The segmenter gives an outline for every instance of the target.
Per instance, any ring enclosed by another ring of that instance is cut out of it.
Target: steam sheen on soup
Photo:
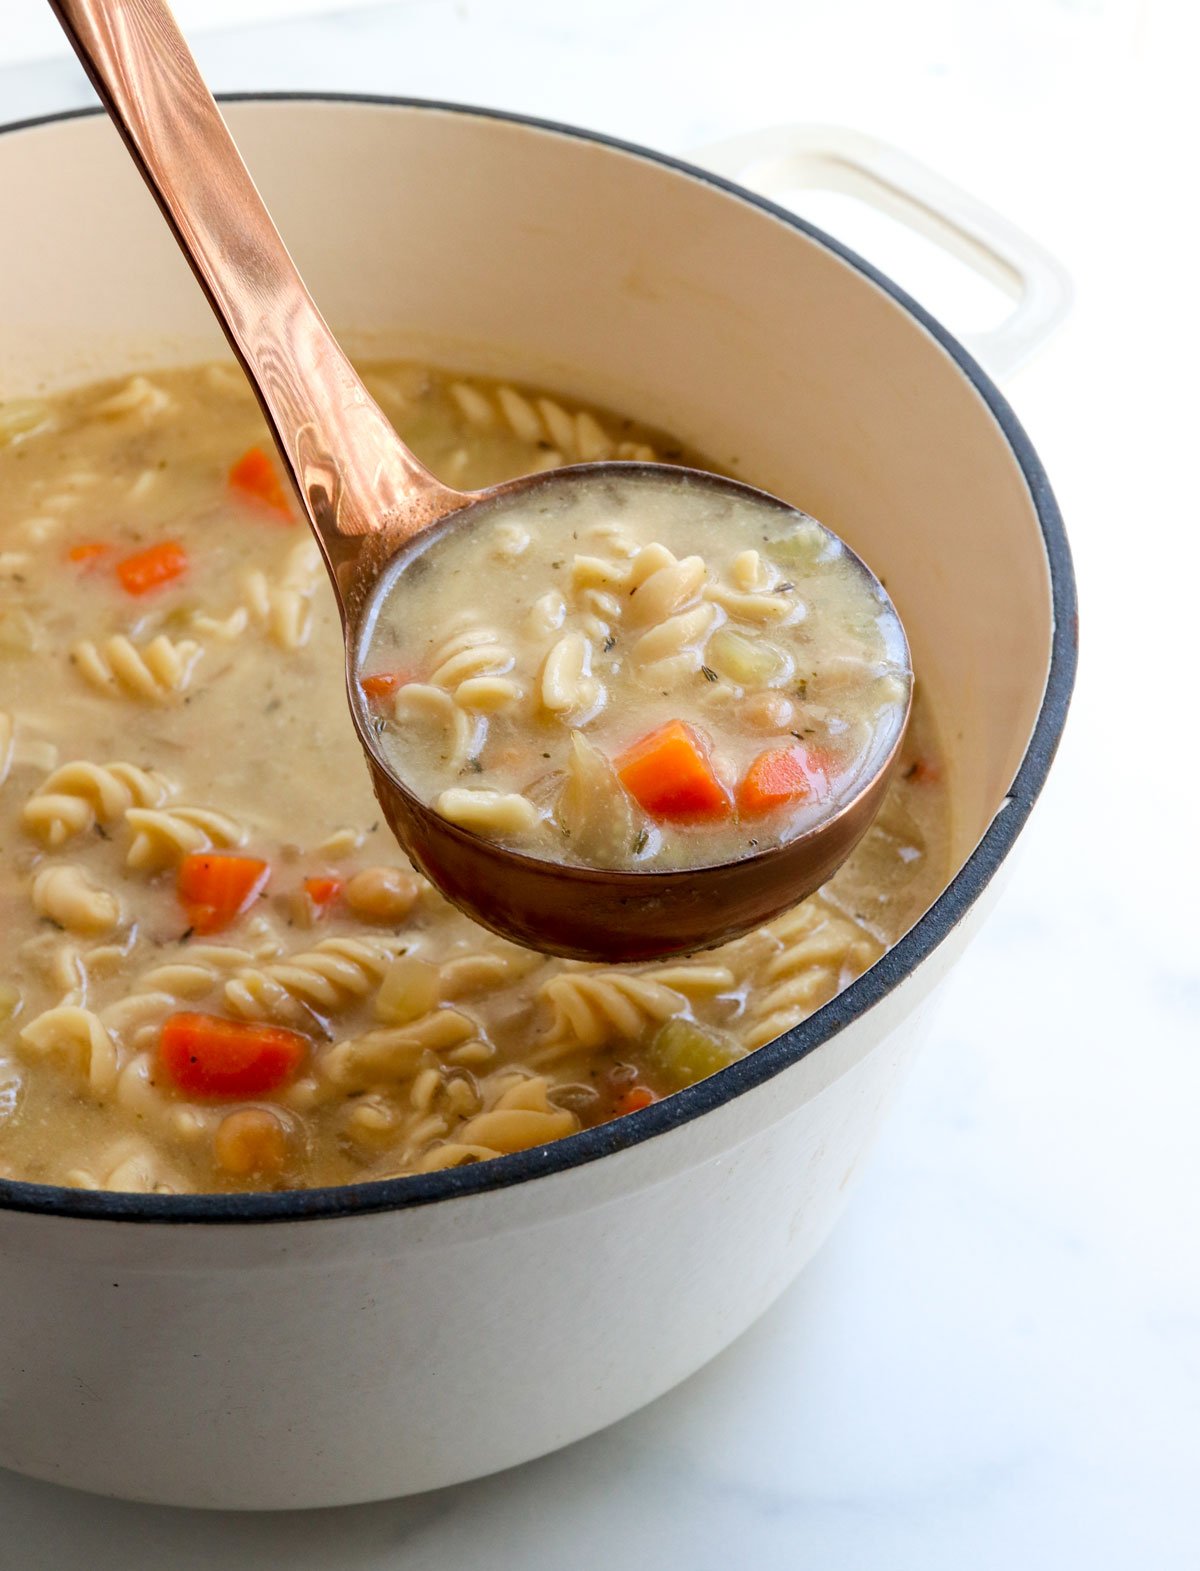
[[[444,817],[480,834],[549,860],[613,868],[684,868],[735,860],[804,833],[852,795],[894,747],[910,697],[907,649],[897,616],[856,558],[805,514],[687,478],[633,470],[504,498],[412,547],[383,597],[369,635],[362,680],[391,770]]]
[[[546,958],[483,933],[411,870],[382,823],[344,702],[339,620],[317,551],[283,488],[257,408],[236,368],[210,365],[0,406],[0,1119],[0,1176],[91,1188],[176,1193],[336,1184],[460,1165],[534,1147],[646,1105],[763,1045],[820,1006],[892,944],[942,888],[946,869],[946,797],[933,725],[919,693],[898,777],[878,821],[837,876],[817,895],[757,932],[695,960],[614,968]],[[679,458],[670,438],[516,387],[393,363],[367,372],[373,390],[404,437],[433,470],[464,489],[586,458]],[[807,679],[798,641],[729,609],[774,588],[760,577],[791,570],[758,543],[759,567],[715,548],[696,607],[716,607],[705,648],[696,713],[733,765],[728,782],[823,705],[830,730],[840,702]],[[419,667],[429,706],[500,747],[506,714],[470,682],[538,683],[538,644],[512,649],[516,615],[465,592],[439,632],[456,650]],[[544,540],[513,574],[529,572],[526,619],[586,555],[626,573],[651,540],[575,542],[539,589]],[[555,767],[573,744],[570,706],[544,717]],[[644,729],[681,714],[667,683],[645,714]],[[651,628],[612,617],[628,656]],[[793,672],[779,685],[754,664],[764,648]],[[605,620],[604,582],[572,617]],[[736,711],[736,746],[721,729],[724,686]],[[592,734],[616,755],[627,738],[605,735],[602,707]],[[623,681],[597,660],[592,681]],[[658,541],[680,564],[689,553],[669,539]],[[652,823],[668,856],[673,829]],[[454,789],[433,769],[428,789]]]

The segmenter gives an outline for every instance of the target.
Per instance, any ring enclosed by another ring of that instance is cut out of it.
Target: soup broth
[[[646,1105],[752,1051],[818,1008],[892,944],[941,890],[947,869],[947,803],[933,721],[919,693],[899,775],[878,821],[833,881],[782,919],[696,961],[614,968],[549,959],[495,939],[451,908],[407,864],[382,822],[344,702],[340,626],[318,553],[283,487],[257,407],[235,367],[211,366],[83,388],[61,397],[0,406],[0,1137],[0,1175],[80,1187],[175,1193],[338,1184],[452,1166],[536,1146]],[[578,459],[678,457],[671,439],[531,391],[391,364],[367,376],[400,432],[434,471],[464,489]]]

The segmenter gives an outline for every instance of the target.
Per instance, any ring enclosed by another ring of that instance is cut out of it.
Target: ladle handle
[[[461,504],[464,498],[431,475],[403,445],[334,338],[309,294],[251,178],[169,8],[160,0],[49,0],[89,76],[176,236],[258,397],[343,598],[367,536],[386,535],[390,547]]]

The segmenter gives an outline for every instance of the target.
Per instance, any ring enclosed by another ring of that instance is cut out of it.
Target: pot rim
[[[583,1166],[636,1145],[699,1118],[788,1069],[895,990],[964,918],[1006,858],[1044,785],[1064,727],[1076,673],[1078,629],[1075,578],[1062,517],[1042,464],[1010,405],[982,367],[929,312],[870,263],[811,223],[729,180],[679,159],[603,133],[515,112],[412,97],[332,92],[246,92],[217,95],[222,103],[341,104],[453,114],[523,126],[544,133],[597,144],[705,184],[771,216],[826,248],[890,296],[952,357],[989,408],[1023,474],[1040,525],[1050,576],[1053,627],[1046,685],[1031,738],[1004,801],[971,855],[928,911],[869,970],[796,1027],[714,1075],[644,1109],[534,1149],[452,1169],[341,1186],[260,1193],[153,1195],[80,1190],[0,1178],[0,1210],[123,1222],[258,1223],[344,1218],[405,1209],[502,1189]],[[0,136],[105,113],[99,106],[55,112],[0,126]]]

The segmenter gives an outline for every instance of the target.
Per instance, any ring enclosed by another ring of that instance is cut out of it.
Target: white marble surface
[[[675,150],[758,125],[803,119],[847,122],[897,141],[998,206],[1057,250],[1079,281],[1079,306],[1065,331],[1009,390],[1054,478],[1075,544],[1085,633],[1080,688],[1060,759],[1000,909],[948,987],[935,1033],[845,1221],[804,1278],[754,1331],[706,1372],[610,1432],[508,1475],[416,1500],[299,1517],[207,1516],[105,1502],[0,1474],[0,1564],[8,1571],[326,1571],[595,1571],[617,1564],[629,1571],[1015,1571],[1180,1571],[1200,1565],[1200,1140],[1200,935],[1194,805],[1197,539],[1194,255],[1182,199],[1194,192],[1190,17],[1164,0],[917,0],[903,8],[866,0],[609,0],[605,5],[555,0],[412,0],[361,12],[203,37],[199,53],[218,86],[358,89],[460,99],[566,118]],[[66,61],[0,73],[0,118],[85,102],[86,88]],[[965,303],[912,249],[883,242],[872,253],[938,308]],[[7,17],[42,0],[7,0]]]

